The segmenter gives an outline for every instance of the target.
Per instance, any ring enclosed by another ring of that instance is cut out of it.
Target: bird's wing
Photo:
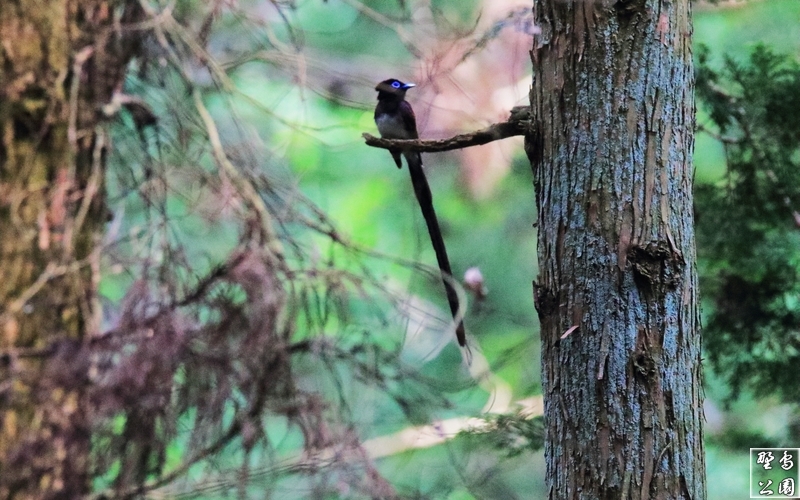
[[[419,137],[417,131],[415,114],[412,107],[407,101],[403,100],[399,105],[400,111],[403,121],[405,131],[409,134],[411,139],[416,139]]]
[[[401,157],[401,152],[398,150],[390,150],[390,152],[396,164],[398,169],[402,168]]]

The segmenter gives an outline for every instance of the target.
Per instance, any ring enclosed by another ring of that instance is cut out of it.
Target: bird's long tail
[[[453,284],[452,272],[434,208],[430,189],[422,167],[421,155],[417,152],[407,152],[405,154],[415,194],[423,214],[437,259],[451,312],[454,319],[457,323],[456,334],[459,345],[463,347],[466,345],[465,331],[463,321],[458,317],[459,305],[458,296]]]

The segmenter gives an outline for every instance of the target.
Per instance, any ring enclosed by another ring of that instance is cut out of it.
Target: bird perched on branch
[[[463,323],[458,317],[459,301],[455,288],[449,261],[433,205],[431,192],[425,176],[420,152],[409,149],[389,149],[398,168],[402,168],[401,153],[406,159],[416,197],[422,211],[436,256],[453,318],[457,321],[456,336],[460,346],[466,346],[465,332]],[[416,85],[412,83],[404,83],[395,79],[388,79],[378,84],[375,88],[378,92],[378,103],[375,110],[374,118],[381,136],[387,139],[418,139],[415,115],[411,106],[405,99],[406,91]]]

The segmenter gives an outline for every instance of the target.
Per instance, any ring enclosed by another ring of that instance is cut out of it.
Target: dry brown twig
[[[368,146],[386,149],[405,149],[423,152],[441,152],[486,144],[494,141],[516,136],[525,135],[530,130],[531,122],[531,115],[529,106],[519,106],[512,109],[510,117],[507,121],[494,124],[486,128],[440,140],[400,140],[379,138],[367,133],[361,134]]]

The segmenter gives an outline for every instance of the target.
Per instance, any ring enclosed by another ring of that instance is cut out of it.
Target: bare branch
[[[485,144],[510,137],[524,135],[530,130],[531,122],[530,108],[526,106],[519,106],[512,109],[509,119],[505,122],[497,123],[483,129],[439,140],[398,140],[378,138],[367,133],[362,134],[368,146],[386,149],[399,149],[423,152],[440,152],[447,151]]]

